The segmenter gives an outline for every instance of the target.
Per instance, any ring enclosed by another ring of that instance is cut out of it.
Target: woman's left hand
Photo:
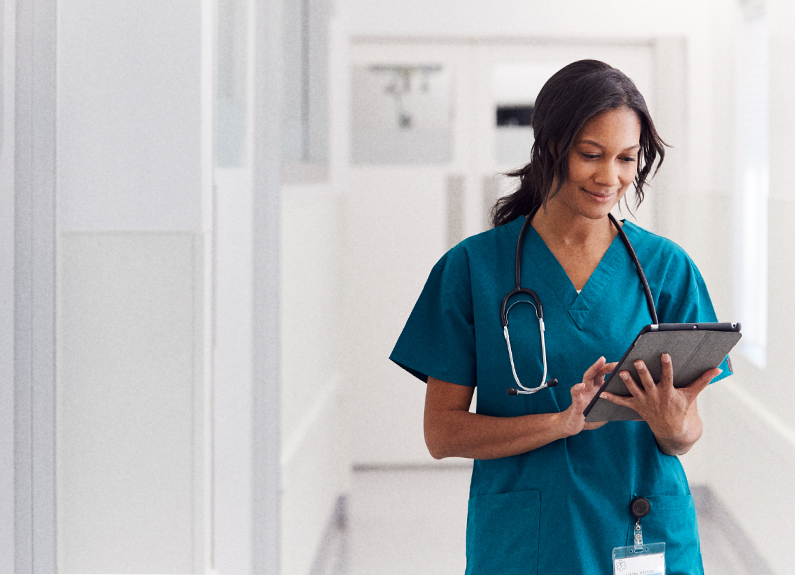
[[[659,382],[654,381],[644,363],[640,360],[634,363],[640,379],[640,383],[636,382],[629,372],[623,370],[620,375],[632,397],[623,397],[603,392],[602,397],[616,404],[628,407],[636,411],[649,425],[657,440],[659,446],[664,452],[673,455],[679,455],[687,452],[700,437],[702,428],[701,422],[697,409],[696,398],[707,386],[711,380],[723,371],[717,368],[706,371],[697,379],[686,387],[675,388],[673,384],[673,368],[668,354],[662,354],[662,376]]]

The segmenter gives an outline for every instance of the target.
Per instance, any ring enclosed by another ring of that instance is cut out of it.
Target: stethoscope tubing
[[[501,321],[509,355],[513,376],[520,389],[508,388],[508,395],[527,394],[532,394],[557,384],[557,379],[547,380],[547,362],[544,331],[543,308],[539,297],[533,290],[521,287],[521,259],[523,245],[526,233],[531,223],[533,214],[527,216],[521,229],[517,243],[515,270],[516,288],[507,294],[503,299],[500,310]],[[534,307],[539,321],[539,327],[542,351],[543,369],[541,384],[535,387],[529,388],[521,383],[516,372],[508,329],[508,314],[511,308],[520,303],[528,303]],[[609,220],[616,228],[621,239],[629,253],[641,281],[653,325],[657,325],[659,323],[653,298],[644,272],[634,249],[624,231],[612,214],[608,213]],[[527,300],[520,300],[508,306],[509,300],[514,296],[522,293],[531,296],[535,302]]]

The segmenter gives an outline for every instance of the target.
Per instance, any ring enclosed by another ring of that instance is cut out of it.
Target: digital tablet
[[[607,377],[604,383],[584,411],[586,422],[633,420],[643,420],[634,410],[613,403],[599,397],[603,391],[626,397],[631,396],[619,374],[623,370],[628,371],[636,382],[640,381],[633,362],[643,360],[654,381],[660,381],[662,372],[661,354],[668,353],[671,357],[675,387],[684,387],[693,382],[707,370],[718,367],[741,338],[741,325],[737,323],[710,323],[678,324],[647,325],[640,332],[621,359],[617,367]]]

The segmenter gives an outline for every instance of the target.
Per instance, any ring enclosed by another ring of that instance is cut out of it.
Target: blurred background
[[[487,210],[514,184],[498,174],[525,164],[534,137],[528,124],[537,91],[553,71],[578,58],[600,58],[630,75],[646,98],[661,136],[672,146],[636,217],[637,223],[684,246],[700,268],[721,321],[742,321],[744,337],[732,356],[736,374],[700,396],[705,435],[683,460],[697,501],[705,560],[723,559],[740,573],[790,574],[795,560],[795,411],[790,370],[795,274],[795,191],[788,152],[795,129],[795,5],[787,0],[671,0],[664,2],[493,0],[0,0],[0,572],[198,572],[291,574],[463,573],[468,464],[463,460],[434,461],[425,450],[422,429],[424,386],[387,359],[434,262],[458,240],[487,229]]]

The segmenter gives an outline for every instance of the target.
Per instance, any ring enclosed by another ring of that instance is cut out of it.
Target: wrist
[[[669,455],[683,455],[689,451],[701,435],[701,425],[689,425],[685,421],[678,433],[674,430],[666,434],[654,434],[659,448],[665,453]]]
[[[681,425],[675,427],[663,422],[663,425],[650,426],[655,437],[658,441],[671,442],[676,442],[678,441],[687,435],[687,426],[686,422],[682,422]]]
[[[553,426],[555,439],[564,439],[577,434],[579,430],[574,429],[569,414],[570,408],[565,411],[553,414],[554,420]]]

